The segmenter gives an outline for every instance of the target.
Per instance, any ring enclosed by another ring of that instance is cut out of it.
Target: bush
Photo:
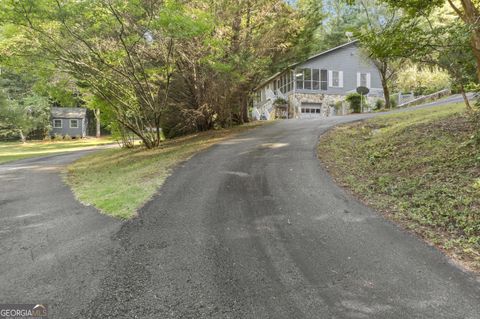
[[[357,93],[352,93],[348,95],[347,94],[346,101],[349,102],[351,110],[354,112],[352,113],[361,113],[362,97],[363,99],[363,106],[366,107],[366,100],[365,96],[363,96]]]
[[[396,108],[398,105],[398,99],[390,99],[390,108]]]
[[[382,99],[377,99],[375,103],[375,110],[379,110],[383,108],[384,108],[385,104],[385,101]]]
[[[274,102],[273,105],[276,106],[284,106],[288,104],[288,103],[285,99],[281,98],[277,98]]]
[[[54,133],[54,135],[52,137],[53,140],[62,140],[63,138],[63,136],[62,135],[58,133]]]
[[[67,133],[64,137],[64,140],[71,140],[72,139],[70,135],[68,134]]]
[[[396,86],[400,91],[407,92],[414,92],[416,96],[430,94],[451,86],[451,80],[448,72],[444,71],[437,67],[422,67],[418,65],[414,65],[405,68],[398,73],[396,81]]]
[[[77,140],[81,140],[79,139],[83,138],[79,135],[75,135],[73,138]]]

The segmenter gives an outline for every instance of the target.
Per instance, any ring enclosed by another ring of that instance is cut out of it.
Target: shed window
[[[70,128],[78,128],[78,120],[76,119],[71,119],[70,122]]]
[[[56,128],[62,128],[62,120],[60,119],[54,119],[53,122],[53,127]]]

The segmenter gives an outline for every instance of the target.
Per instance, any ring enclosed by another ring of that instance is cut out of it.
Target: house
[[[255,119],[268,119],[279,113],[275,108],[275,100],[282,99],[287,102],[288,110],[286,114],[288,118],[300,118],[323,117],[331,115],[339,115],[348,113],[348,108],[345,102],[345,98],[349,93],[356,92],[356,88],[360,86],[368,87],[370,91],[367,98],[372,105],[376,99],[383,98],[383,93],[379,71],[371,60],[363,55],[359,47],[359,42],[355,40],[312,56],[303,62],[292,64],[286,69],[274,75],[263,82],[255,89],[256,93],[252,115]]]
[[[86,137],[87,127],[87,113],[85,108],[74,108],[52,107],[51,112],[52,129],[50,130],[50,136],[59,135],[63,136],[68,135],[72,137],[79,137],[83,138]]]

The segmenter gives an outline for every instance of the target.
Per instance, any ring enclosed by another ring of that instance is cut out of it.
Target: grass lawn
[[[341,126],[329,132],[321,138],[318,153],[320,158],[335,179],[342,185],[349,189],[358,197],[407,229],[421,236],[428,242],[437,246],[463,265],[475,271],[480,271],[480,150],[468,142],[474,129],[465,114],[465,110],[463,104],[451,104],[445,106],[382,116],[367,121]]]
[[[266,122],[257,122],[225,130],[210,131],[171,140],[164,141],[160,148],[150,150],[140,147],[132,149],[110,149],[92,154],[79,160],[68,167],[67,180],[77,198],[83,203],[93,205],[106,214],[125,219],[135,216],[138,209],[142,207],[144,203],[150,199],[163,183],[175,165],[186,160],[196,153],[232,135],[261,125]]]
[[[94,138],[89,138],[87,139],[54,142],[50,141],[31,141],[24,144],[20,142],[0,142],[0,164],[11,161],[27,158],[51,155],[57,153],[73,151],[89,147],[105,144],[114,142],[108,138],[102,138],[98,139]]]

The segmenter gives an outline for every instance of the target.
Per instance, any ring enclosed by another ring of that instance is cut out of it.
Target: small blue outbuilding
[[[50,136],[59,135],[63,136],[68,135],[74,138],[78,137],[82,138],[86,138],[87,128],[87,112],[86,108],[76,108],[52,107],[51,112],[51,120],[52,128],[50,132]]]

